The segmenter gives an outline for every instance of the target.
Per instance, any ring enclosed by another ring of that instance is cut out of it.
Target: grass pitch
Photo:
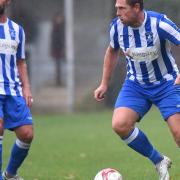
[[[149,161],[135,152],[125,145],[115,133],[111,130],[111,121],[112,111],[104,111],[106,112],[86,113],[76,113],[71,115],[51,116],[34,116],[35,137],[28,157],[19,172],[25,180],[92,180],[97,172],[102,169],[109,167],[117,169],[120,171],[125,180],[154,180],[158,179],[156,172],[150,161]],[[171,158],[173,162],[173,165],[170,171],[171,175],[171,180],[180,180],[180,151],[176,146],[168,129],[157,110],[153,108],[138,125],[147,135],[153,144],[158,150]],[[14,140],[13,134],[8,131],[5,133],[3,147],[4,148],[3,157],[4,162],[3,165],[5,167],[7,163],[10,152],[11,146]]]

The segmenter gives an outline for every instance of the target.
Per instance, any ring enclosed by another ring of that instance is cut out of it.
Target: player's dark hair
[[[143,10],[144,6],[143,4],[143,0],[126,0],[127,4],[133,7],[134,7],[136,3],[140,4],[140,9]]]

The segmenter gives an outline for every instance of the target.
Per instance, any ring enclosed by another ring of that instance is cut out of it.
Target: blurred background
[[[118,92],[125,77],[126,69],[124,58],[120,59],[112,77],[104,103],[98,103],[94,100],[93,93],[101,80],[104,53],[109,43],[109,35],[108,31],[111,21],[116,15],[115,4],[115,0],[13,0],[8,9],[8,13],[11,18],[23,26],[26,34],[26,56],[34,101],[32,110],[35,127],[35,136],[29,156],[19,173],[25,180],[92,180],[96,173],[101,169],[107,167],[118,169],[126,180],[153,180],[158,178],[153,166],[145,158],[136,154],[136,152],[130,150],[126,146],[112,130],[111,125],[112,108]],[[179,180],[180,176],[179,172],[180,162],[179,150],[176,146],[168,130],[157,109],[152,108],[150,112],[145,116],[143,121],[138,125],[147,135],[160,152],[164,153],[172,159],[174,165],[171,169],[172,180]],[[146,9],[153,10],[164,13],[180,27],[180,0],[144,0]],[[6,141],[2,143],[4,148],[4,167],[6,167],[11,147],[14,140],[10,132],[5,134]],[[179,48],[173,47],[174,55],[178,64],[180,65],[180,53]]]
[[[34,98],[34,105],[32,109],[34,113],[55,113],[70,112],[80,110],[97,110],[101,108],[113,107],[114,102],[125,76],[126,69],[123,58],[120,60],[118,65],[114,72],[104,104],[97,104],[93,98],[93,92],[100,82],[102,73],[103,57],[109,42],[108,28],[112,18],[116,17],[115,0],[59,0],[43,0],[39,1],[33,0],[14,0],[9,8],[8,12],[11,18],[23,26],[26,34],[26,56],[28,67],[30,80]],[[179,26],[180,13],[179,9],[180,5],[180,0],[145,0],[145,8],[149,10],[154,10],[165,14]],[[172,47],[178,64],[180,61],[180,54],[176,47]]]

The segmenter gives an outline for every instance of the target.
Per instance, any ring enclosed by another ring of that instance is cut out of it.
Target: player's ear
[[[141,4],[137,3],[134,5],[134,9],[138,12],[141,10],[140,5]]]

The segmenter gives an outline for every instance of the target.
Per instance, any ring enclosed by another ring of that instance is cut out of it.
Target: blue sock
[[[3,136],[0,136],[0,180],[2,180],[2,148]]]
[[[155,164],[156,164],[162,160],[163,158],[161,154],[155,149],[154,148],[144,133],[136,127],[129,133],[129,135],[125,138],[122,139],[127,143],[127,145],[137,152],[146,157],[150,160]]]
[[[11,156],[6,170],[10,175],[16,175],[17,173],[18,168],[20,167],[27,155],[30,147],[30,144],[26,143],[23,142],[18,139],[17,139],[13,147],[11,152]]]

